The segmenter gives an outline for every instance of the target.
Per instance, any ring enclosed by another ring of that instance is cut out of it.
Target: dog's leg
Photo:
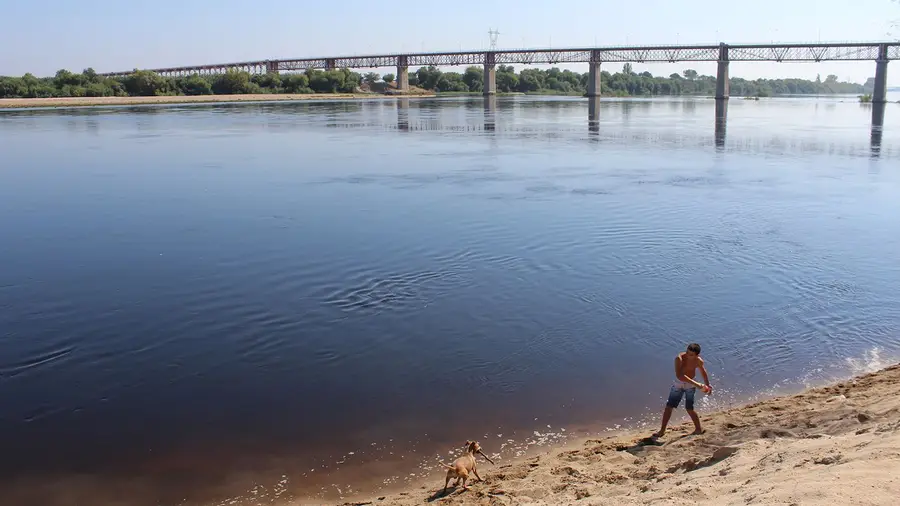
[[[445,483],[444,487],[442,491],[442,495],[447,493],[446,492],[448,487],[449,482],[451,478],[449,474],[446,476]]]
[[[463,490],[467,490],[469,489],[467,483],[467,476],[463,476],[462,478]]]
[[[477,472],[477,470],[474,466],[473,468],[473,473],[476,478],[480,481],[482,482],[484,481],[479,475]]]

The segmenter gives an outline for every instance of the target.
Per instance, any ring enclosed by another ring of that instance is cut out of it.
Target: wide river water
[[[273,504],[291,500],[331,500],[419,480],[471,438],[504,461],[570,437],[622,427],[655,426],[671,381],[673,357],[692,341],[701,343],[717,392],[699,402],[701,412],[878,367],[900,356],[900,104],[887,104],[883,128],[872,128],[872,109],[850,97],[730,100],[726,122],[717,121],[713,99],[602,100],[598,103],[579,98],[479,98],[124,107],[0,112],[0,503],[19,506]]]

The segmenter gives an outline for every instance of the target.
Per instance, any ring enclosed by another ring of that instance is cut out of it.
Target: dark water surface
[[[888,104],[883,131],[870,129],[871,109],[849,98],[730,100],[726,128],[716,128],[713,100],[600,101],[522,98],[256,104],[0,112],[0,497],[3,504],[269,504],[292,498],[338,498],[375,484],[394,484],[426,474],[436,460],[472,437],[504,459],[592,426],[596,430],[654,419],[668,390],[673,358],[690,341],[700,342],[719,391],[701,403],[707,409],[877,366],[900,357],[900,105]],[[368,481],[360,479],[359,463],[382,461]]]

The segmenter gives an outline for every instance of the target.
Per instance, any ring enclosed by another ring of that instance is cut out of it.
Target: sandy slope
[[[428,489],[414,489],[367,502],[347,504],[410,505],[427,503],[461,505],[629,505],[646,504],[749,505],[890,505],[900,500],[900,364],[847,382],[704,416],[706,435],[688,436],[688,425],[677,426],[656,443],[639,434],[586,441],[576,449],[557,450],[513,464],[495,466],[479,462],[479,472],[486,481],[474,483],[469,491],[450,490],[446,496],[439,495],[444,480],[438,475]]]

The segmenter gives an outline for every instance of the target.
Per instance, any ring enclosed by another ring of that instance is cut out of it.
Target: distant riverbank
[[[333,100],[395,98],[402,95],[390,95],[371,93],[337,93],[335,94],[254,94],[175,96],[144,96],[122,97],[73,97],[0,99],[0,109],[12,109],[58,107],[75,107],[120,105],[215,103],[266,101]],[[415,94],[407,97],[433,97],[435,94]]]

